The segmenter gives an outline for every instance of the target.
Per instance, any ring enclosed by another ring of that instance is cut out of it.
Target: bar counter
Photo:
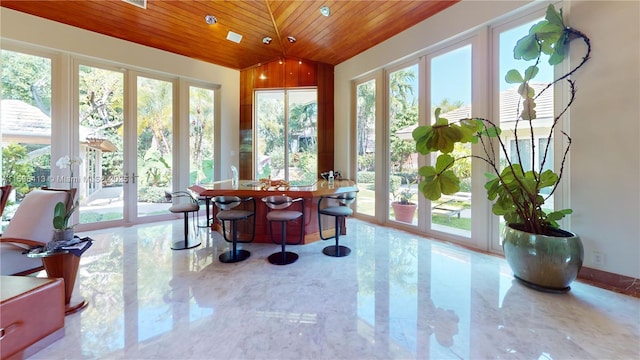
[[[266,219],[267,208],[261,198],[276,195],[285,195],[294,198],[304,198],[304,228],[303,245],[320,240],[318,221],[318,200],[323,196],[358,191],[357,185],[353,180],[342,180],[335,180],[332,187],[326,180],[318,180],[315,184],[307,186],[292,186],[287,190],[280,188],[270,188],[262,191],[262,184],[255,180],[239,180],[235,187],[230,180],[219,181],[214,183],[201,185],[191,188],[202,197],[228,196],[253,197],[256,202],[255,225],[256,223],[254,242],[259,243],[272,243],[269,231],[269,225]],[[292,221],[287,226],[287,244],[295,244],[299,242],[300,234],[300,222]],[[323,216],[322,220],[323,237],[332,236],[335,231],[333,218]],[[239,225],[239,239],[248,240],[251,235],[252,220]],[[211,226],[212,230],[222,232],[222,226],[215,216],[218,210],[216,206],[211,203],[213,221]],[[279,226],[273,226],[273,239],[279,243],[280,235]],[[299,210],[299,206],[295,204],[290,207],[291,210]],[[226,238],[231,238],[230,233]]]

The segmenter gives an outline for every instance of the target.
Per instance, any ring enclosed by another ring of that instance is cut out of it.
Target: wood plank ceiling
[[[316,0],[294,1],[268,0],[195,1],[177,0],[147,0],[146,9],[116,0],[71,1],[65,0],[23,1],[1,0],[0,6],[125,40],[231,68],[242,70],[284,57],[309,60],[334,65],[338,64],[424,20],[459,1],[428,0],[380,1],[348,0]],[[239,44],[225,39],[230,30],[243,36]],[[327,18],[320,13],[320,7],[327,5],[332,12]],[[217,24],[209,25],[205,20],[206,15],[216,16]],[[273,39],[270,45],[262,44],[265,36]],[[289,35],[295,37],[295,44],[288,41]]]

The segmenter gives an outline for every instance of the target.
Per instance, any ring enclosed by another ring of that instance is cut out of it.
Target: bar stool
[[[272,222],[280,222],[281,226],[281,252],[274,253],[269,256],[268,260],[271,264],[278,265],[286,265],[295,262],[298,258],[298,254],[291,252],[285,251],[286,241],[286,231],[287,223],[300,218],[300,238],[298,243],[302,243],[304,232],[304,200],[300,198],[293,199],[288,196],[268,196],[261,199],[266,204],[268,211],[266,217],[269,222],[269,230],[272,242],[276,243],[273,238]],[[288,210],[284,210],[291,206],[294,202],[300,202],[300,211]]]
[[[188,213],[193,213],[194,220],[195,222],[195,215],[199,210],[199,205],[196,199],[187,191],[179,191],[171,193],[165,191],[165,197],[167,200],[172,202],[172,206],[168,210],[173,213],[184,213],[184,241],[180,241],[173,243],[171,249],[176,250],[181,250],[193,248],[199,246],[201,243],[199,239],[189,239],[189,234]],[[189,202],[173,202],[177,198],[188,198]]]
[[[242,198],[235,196],[217,196],[212,199],[214,203],[220,210],[215,217],[222,223],[223,231],[223,238],[228,242],[232,242],[232,250],[224,253],[219,256],[219,260],[224,263],[233,263],[245,260],[250,257],[250,252],[243,249],[237,249],[237,243],[245,243],[253,241],[255,234],[255,213],[256,205],[253,197]],[[239,241],[237,235],[237,222],[241,220],[245,220],[253,216],[252,236],[250,241]],[[252,210],[235,210],[237,206],[245,202],[250,202],[254,205]],[[231,240],[227,238],[225,223],[227,221],[231,222],[232,226],[231,230],[232,236]]]
[[[339,245],[339,239],[341,231],[340,224],[345,222],[345,218],[352,215],[353,211],[349,206],[356,198],[357,192],[349,192],[340,194],[322,196],[318,202],[318,224],[320,232],[320,239],[325,240],[335,238],[335,245],[328,246],[323,249],[323,253],[328,256],[337,257],[343,257],[349,255],[351,251],[348,247]],[[321,215],[333,216],[335,219],[335,235],[330,237],[324,238],[322,228]],[[322,209],[322,204],[324,200],[337,202],[337,205],[331,205]]]

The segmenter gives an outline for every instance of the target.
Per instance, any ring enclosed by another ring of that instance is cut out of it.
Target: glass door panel
[[[51,186],[51,97],[52,93],[51,80],[52,61],[48,58],[17,52],[1,49],[2,93],[0,132],[0,142],[2,146],[0,176],[3,185],[7,184],[13,187],[7,206],[3,214],[3,218],[10,218],[16,206],[27,193],[34,188],[44,186]]]
[[[451,123],[472,116],[471,107],[471,44],[435,57],[431,61],[431,100],[432,108],[430,114],[433,123],[434,110],[441,107],[440,117],[445,118]],[[471,144],[456,144],[452,156],[457,159],[455,172],[460,175],[460,192],[450,195],[444,195],[438,200],[431,202],[431,229],[467,237],[471,237]],[[433,164],[440,153],[432,155]]]
[[[173,117],[173,83],[166,81],[139,76],[137,80],[137,150],[136,154],[137,170],[132,180],[137,186],[137,216],[142,217],[166,214],[171,204],[165,201],[165,191],[172,192],[172,167],[173,133],[172,129]]]
[[[537,120],[533,122],[533,138],[528,126],[522,126],[518,129],[517,138],[514,133],[516,117],[518,113],[518,108],[523,106],[513,99],[521,99],[517,92],[517,84],[507,84],[503,76],[511,69],[517,69],[521,74],[531,64],[513,59],[513,47],[516,41],[527,34],[532,25],[542,20],[537,19],[498,33],[497,40],[499,67],[498,79],[500,87],[499,106],[499,123],[502,130],[501,139],[506,146],[512,161],[520,163],[524,169],[529,170],[534,169],[539,172],[543,169],[554,169],[553,156],[554,152],[553,137],[549,143],[548,134],[554,115],[554,95],[553,86],[545,91],[536,101]],[[552,82],[554,68],[548,62],[548,56],[543,56],[538,64],[539,71],[535,78],[530,84],[537,96],[548,83]],[[499,216],[499,234],[492,243],[492,248],[502,250],[502,229],[504,225],[504,218]],[[554,207],[553,196],[545,200],[544,208],[551,211]],[[516,143],[521,148],[520,157],[515,153]],[[506,161],[502,160],[500,164],[504,166]]]
[[[214,90],[193,86],[189,86],[189,127],[190,131],[189,135],[190,143],[190,176],[189,185],[209,183],[213,181],[214,173]]]
[[[356,165],[356,177],[359,188],[358,198],[356,204],[356,212],[367,215],[375,216],[375,134],[376,112],[376,84],[375,80],[371,80],[357,85],[356,94],[357,98],[356,103],[356,120],[357,124],[356,135],[356,150],[357,154]]]
[[[388,190],[389,196],[389,219],[407,224],[417,225],[417,177],[418,167],[414,141],[411,135],[412,130],[418,123],[418,102],[419,90],[418,86],[419,72],[418,63],[390,73],[388,77],[389,141],[389,186]]]
[[[80,65],[78,69],[79,117],[79,149],[80,155],[83,160],[80,166],[80,177],[78,183],[78,193],[80,204],[79,212],[81,224],[100,222],[114,220],[122,220],[124,216],[124,184],[128,181],[123,174],[124,154],[123,150],[124,98],[124,73],[117,71],[113,71],[84,65]]]

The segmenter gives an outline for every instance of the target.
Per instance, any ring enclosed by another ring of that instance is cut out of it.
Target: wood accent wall
[[[286,59],[282,61],[277,60],[252,68],[240,71],[240,126],[239,173],[241,179],[254,179],[253,156],[253,111],[254,89],[281,89],[316,86],[318,95],[318,173],[333,169],[334,165],[334,67],[331,65],[296,59]]]

